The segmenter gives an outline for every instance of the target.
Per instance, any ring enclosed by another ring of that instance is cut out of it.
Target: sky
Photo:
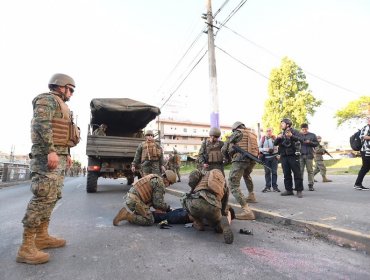
[[[72,157],[85,163],[87,126],[90,118],[89,105],[92,98],[127,97],[158,106],[162,110],[161,118],[210,123],[211,103],[208,66],[207,35],[203,32],[206,25],[201,17],[206,11],[206,0],[18,0],[4,1],[0,3],[0,68],[1,90],[0,116],[2,121],[2,134],[0,138],[0,151],[9,153],[13,146],[15,154],[27,154],[30,150],[30,123],[32,116],[32,100],[36,95],[48,91],[47,82],[54,73],[66,73],[76,80],[76,91],[68,104],[73,111],[82,132],[82,140],[78,146],[72,149]],[[220,124],[229,125],[240,120],[250,127],[261,121],[268,92],[268,78],[272,69],[280,66],[282,57],[287,56],[298,64],[306,74],[310,89],[315,97],[324,102],[313,117],[309,117],[310,131],[322,136],[332,146],[345,146],[353,128],[336,126],[335,112],[361,96],[369,94],[370,39],[368,35],[370,28],[370,0],[248,0],[226,23],[225,21],[242,0],[212,0],[212,7],[218,29],[215,37],[217,78]]]

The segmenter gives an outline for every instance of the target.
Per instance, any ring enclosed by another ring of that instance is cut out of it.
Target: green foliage
[[[322,101],[315,98],[309,89],[309,85],[306,81],[306,76],[300,67],[293,61],[286,57],[284,57],[279,68],[272,69],[270,76],[270,80],[268,88],[268,98],[265,103],[264,113],[262,118],[263,128],[272,127],[276,133],[280,131],[280,120],[287,117],[292,120],[293,126],[297,126],[303,123],[308,123],[307,115],[314,115],[315,111],[315,108],[321,105]]]
[[[369,114],[370,108],[370,96],[363,96],[358,99],[350,102],[347,106],[342,109],[337,111],[335,115],[335,117],[337,120],[337,126],[339,126],[347,122],[351,122],[356,121],[362,119]]]

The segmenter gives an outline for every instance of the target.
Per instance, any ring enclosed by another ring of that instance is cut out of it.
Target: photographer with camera
[[[281,127],[282,131],[277,137],[273,144],[279,146],[279,152],[283,170],[284,176],[284,183],[286,191],[280,194],[283,196],[287,196],[294,195],[293,190],[293,184],[292,173],[293,171],[295,189],[297,192],[297,197],[302,199],[303,183],[300,168],[300,144],[303,140],[300,135],[298,131],[292,128],[292,122],[289,118],[284,118],[281,122]]]
[[[259,147],[260,155],[263,157],[261,158],[264,162],[269,168],[264,167],[265,175],[265,188],[261,191],[265,193],[271,191],[271,186],[274,192],[281,192],[278,188],[277,182],[278,154],[277,146],[274,145],[274,141],[276,137],[273,133],[273,128],[266,128],[266,135],[262,136],[259,143]]]

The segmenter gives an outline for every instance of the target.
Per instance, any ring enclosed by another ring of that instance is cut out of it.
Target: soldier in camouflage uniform
[[[137,181],[130,189],[126,196],[126,205],[133,213],[129,212],[124,206],[118,213],[113,220],[113,225],[117,226],[120,221],[124,220],[128,220],[130,223],[145,226],[149,226],[154,224],[154,217],[150,209],[151,206],[156,209],[166,211],[170,211],[171,209],[169,205],[164,202],[165,188],[176,182],[176,176],[174,172],[167,169],[163,175],[163,179],[159,176],[155,174],[151,174],[144,177]]]
[[[326,176],[326,168],[324,163],[323,156],[323,155],[328,152],[326,150],[320,143],[322,139],[321,136],[317,136],[317,141],[318,139],[319,144],[318,146],[314,148],[314,152],[315,168],[313,175],[314,176],[320,172],[321,175],[323,179],[323,182],[332,182],[332,180],[329,180]]]
[[[98,136],[106,136],[106,132],[107,126],[106,124],[101,124],[97,129],[93,131],[93,135]]]
[[[136,167],[141,163],[142,177],[150,174],[156,174],[160,176],[161,172],[165,171],[162,149],[159,144],[155,142],[153,131],[148,129],[145,133],[146,141],[142,142],[138,147],[136,151],[134,159],[132,163],[132,171],[135,175]]]
[[[203,141],[201,147],[199,151],[199,162],[202,166],[203,170],[208,171],[215,169],[220,170],[224,175],[223,156],[221,150],[224,144],[219,138],[221,136],[221,132],[219,128],[213,127],[209,131],[210,139]]]
[[[256,156],[258,155],[258,150],[257,135],[249,129],[247,129],[243,123],[237,121],[232,126],[232,134],[221,150],[225,158],[231,158],[232,164],[228,179],[231,192],[242,208],[243,213],[235,215],[237,219],[250,220],[255,219],[254,213],[248,206],[247,202],[256,202],[253,182],[250,175],[256,162],[248,158],[243,158],[241,154],[236,152],[232,148],[233,145],[237,145]],[[246,199],[240,188],[240,181],[242,177],[244,178],[249,194]]]
[[[224,237],[225,243],[230,244],[233,242],[233,234],[229,225],[227,203],[228,202],[229,190],[226,184],[225,178],[221,171],[217,169],[214,169],[210,171],[203,171],[195,170],[190,173],[189,178],[189,185],[191,188],[190,194],[187,194],[182,201],[183,206],[188,212],[193,219],[193,227],[200,231],[204,230],[203,220],[212,227],[213,227],[216,233],[223,233]]]
[[[168,168],[173,171],[177,175],[178,179],[177,182],[181,182],[180,169],[181,160],[179,155],[178,154],[176,150],[174,150],[174,154],[173,155],[171,154],[169,155],[168,164]]]
[[[62,74],[54,74],[49,83],[50,92],[41,94],[35,97],[32,102],[33,106],[33,117],[31,125],[31,138],[33,143],[30,155],[31,159],[30,167],[32,179],[31,188],[33,195],[29,203],[24,217],[22,221],[24,226],[23,241],[18,251],[16,261],[31,264],[46,263],[49,259],[49,254],[40,250],[47,248],[55,248],[65,246],[66,242],[64,239],[53,237],[48,234],[48,228],[51,214],[57,202],[62,196],[62,191],[63,183],[66,167],[70,167],[72,163],[70,155],[70,148],[76,145],[79,141],[79,128],[73,124],[73,117],[66,103],[73,94],[75,86],[74,80],[69,76]]]

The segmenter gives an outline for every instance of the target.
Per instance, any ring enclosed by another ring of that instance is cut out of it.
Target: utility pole
[[[219,104],[218,100],[217,79],[216,65],[215,56],[214,37],[213,28],[213,17],[212,13],[211,0],[207,0],[207,19],[208,31],[207,29],[208,37],[208,46],[209,68],[209,90],[211,98],[211,110],[210,121],[211,127],[215,127],[220,128],[219,119]]]

